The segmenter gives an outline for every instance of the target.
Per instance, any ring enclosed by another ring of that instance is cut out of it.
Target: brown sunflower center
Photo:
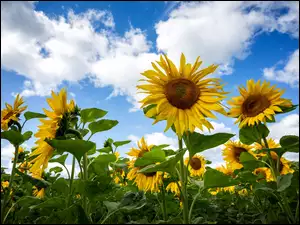
[[[247,98],[242,105],[242,113],[247,116],[251,117],[259,115],[262,112],[270,106],[270,103],[267,97],[259,94],[260,95],[251,95],[248,97]]]
[[[236,161],[239,162],[240,162],[240,156],[242,152],[246,152],[248,151],[244,148],[238,147],[234,147],[234,156]]]
[[[145,150],[141,150],[138,155],[138,158],[143,157],[143,155],[147,152],[149,152]]]
[[[143,174],[147,177],[151,177],[156,175],[156,172],[152,172],[150,173],[145,173]]]
[[[187,109],[194,105],[194,104],[198,99],[200,92],[195,83],[187,79],[183,78],[178,78],[180,79],[176,79],[172,80],[166,84],[165,89],[165,93],[166,97],[170,104],[180,109]]]
[[[190,163],[191,167],[195,170],[199,170],[200,169],[202,165],[201,164],[201,160],[197,158],[192,158],[190,161]]]

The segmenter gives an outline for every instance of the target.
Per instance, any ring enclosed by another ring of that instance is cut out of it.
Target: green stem
[[[271,156],[270,151],[267,151],[267,153],[270,163],[273,177],[276,182],[277,180],[277,175],[275,171],[276,168],[273,160]],[[266,148],[269,149],[268,143],[267,142],[266,137],[263,136],[263,140]]]
[[[299,221],[299,197],[298,200],[295,214],[295,220],[297,224]]]
[[[75,158],[73,155],[72,165],[72,169],[71,174],[69,188],[70,186],[69,193],[69,200],[68,205],[69,207],[72,197],[72,186],[74,177],[75,169]]]
[[[88,179],[87,162],[87,153],[85,153],[83,157],[83,165],[84,181],[86,182]],[[87,207],[87,198],[85,195],[83,199],[84,209],[85,211],[88,216]]]
[[[24,126],[27,121],[28,120],[25,120],[21,127],[22,130]]]
[[[12,185],[15,174],[16,165],[18,158],[18,150],[19,146],[17,145],[15,145],[15,155],[12,169],[11,174],[9,181],[9,184],[7,192],[5,194],[2,207],[1,210],[1,223],[3,224],[5,218],[4,217],[5,208],[7,204],[8,204],[10,200],[9,196],[12,188]]]
[[[165,188],[163,184],[161,189],[162,195],[162,206],[163,210],[161,211],[163,211],[163,215],[164,221],[167,221],[167,214],[166,205],[165,192]]]
[[[189,214],[189,221],[191,221],[192,211],[196,200],[200,194],[200,187],[199,190],[197,194],[194,198],[192,203],[190,207]]]
[[[184,224],[189,224],[188,219],[188,205],[186,187],[186,178],[184,168],[184,161],[183,157],[185,156],[182,156],[180,160],[180,166],[181,180],[182,186],[181,184],[182,192],[183,210],[183,220]],[[180,138],[178,138],[179,144],[179,151],[183,150],[182,149],[182,139]]]

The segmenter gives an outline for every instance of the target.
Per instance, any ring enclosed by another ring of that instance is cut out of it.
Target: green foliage
[[[25,132],[23,135],[19,132],[14,130],[8,130],[10,131],[5,131],[1,132],[1,139],[5,139],[9,141],[12,145],[17,146],[21,145],[24,142],[31,138],[32,134],[32,132],[30,131]]]
[[[117,120],[113,120],[103,119],[104,120],[100,120],[95,122],[90,123],[88,127],[89,127],[89,128],[93,135],[94,134],[100,132],[109,130],[118,124],[118,122]]]
[[[117,141],[113,143],[115,147],[117,147],[125,145],[131,142],[130,140],[125,140],[127,141]]]
[[[206,188],[225,187],[234,185],[238,184],[238,181],[234,180],[231,176],[226,175],[221,172],[217,170],[206,167],[207,169],[207,171],[205,172],[203,180],[204,180],[204,187]]]
[[[47,116],[43,114],[29,111],[28,111],[24,113],[24,116],[26,120],[28,120],[36,118],[46,118]]]
[[[144,153],[144,155],[136,160],[134,166],[136,167],[143,166],[147,166],[147,165],[159,162],[163,162],[165,159],[165,152],[163,150],[156,148],[157,149],[152,149],[151,151]]]
[[[286,135],[288,136],[283,136],[280,140],[280,144],[286,151],[291,152],[299,152],[299,137],[294,135]]]
[[[239,130],[239,137],[241,142],[245,144],[250,145],[254,143],[255,142],[260,143],[263,137],[267,137],[269,135],[269,131],[267,127],[263,124],[260,123],[260,124],[252,126],[245,126]]]
[[[224,133],[218,133],[211,135],[206,135],[200,134],[196,132],[190,133],[183,135],[183,138],[191,157],[197,153],[199,153],[205,150],[216,147],[226,142],[231,138],[235,135],[234,134]]]
[[[80,111],[80,115],[82,123],[93,122],[98,119],[104,117],[107,113],[108,112],[97,108],[88,108]]]

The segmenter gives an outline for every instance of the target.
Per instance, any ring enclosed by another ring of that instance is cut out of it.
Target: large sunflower
[[[130,152],[127,153],[128,155],[133,157],[133,159],[132,160],[128,162],[128,167],[130,170],[127,176],[128,180],[134,180],[134,182],[137,186],[139,190],[155,192],[159,192],[160,185],[162,185],[162,179],[163,181],[162,172],[144,173],[146,174],[140,173],[139,174],[139,170],[143,168],[139,167],[134,166],[136,159],[143,156],[143,154],[150,151],[153,145],[148,146],[143,136],[142,138],[138,143],[138,145],[139,149],[133,148],[132,148]]]
[[[224,92],[220,83],[220,79],[216,78],[211,78],[203,79],[209,74],[213,73],[218,66],[216,65],[212,65],[204,69],[198,71],[198,69],[202,63],[198,57],[193,66],[187,62],[183,53],[181,56],[179,69],[177,69],[173,62],[166,57],[163,59],[162,55],[157,63],[163,70],[163,71],[154,63],[152,63],[154,70],[148,70],[141,74],[149,79],[147,80],[141,79],[151,84],[146,84],[138,85],[137,88],[143,90],[148,96],[141,101],[143,107],[152,104],[157,105],[146,113],[147,116],[151,117],[156,115],[155,123],[162,120],[167,120],[166,132],[174,123],[177,135],[181,136],[186,130],[194,131],[195,127],[197,127],[203,130],[203,126],[207,127],[209,130],[214,128],[204,117],[215,118],[217,117],[211,112],[213,110],[225,114],[227,114],[219,102],[225,98],[226,91]]]
[[[45,109],[43,109],[48,118],[49,119],[40,119],[42,125],[39,126],[39,131],[34,135],[39,139],[35,142],[37,145],[36,149],[32,152],[30,156],[37,156],[29,162],[33,164],[30,170],[32,176],[37,178],[41,178],[43,171],[48,167],[48,162],[52,155],[54,150],[48,143],[44,141],[46,138],[51,139],[55,138],[60,131],[60,129],[65,125],[61,122],[64,115],[71,112],[75,109],[75,104],[72,99],[68,105],[67,100],[67,92],[63,88],[57,96],[52,90],[52,98],[48,98],[47,101],[49,105],[53,111],[49,111]]]
[[[232,169],[239,169],[243,167],[243,166],[240,162],[240,156],[242,152],[247,152],[253,155],[252,148],[253,147],[244,144],[238,141],[233,141],[229,140],[228,142],[224,144],[225,148],[223,150],[223,157],[225,161],[229,164]]]
[[[240,128],[246,125],[250,126],[256,124],[260,122],[266,122],[266,119],[272,120],[273,115],[278,112],[282,112],[282,109],[278,106],[283,106],[288,107],[292,106],[291,100],[285,99],[280,96],[285,92],[280,89],[276,89],[275,86],[270,86],[270,83],[265,81],[261,84],[259,79],[256,84],[252,79],[247,81],[247,90],[243,87],[239,87],[239,91],[242,96],[235,97],[228,101],[228,104],[232,106],[228,114],[231,118],[232,117],[238,118],[235,123],[240,122],[239,126]]]
[[[14,106],[12,107],[10,104],[6,103],[5,104],[6,106],[7,107],[2,110],[1,111],[1,129],[6,131],[9,127],[10,126],[12,121],[19,121],[19,117],[22,111],[26,110],[27,106],[25,106],[21,107],[21,106],[24,102],[23,98],[18,94],[14,102]]]
[[[202,176],[204,174],[205,170],[205,166],[206,162],[204,157],[199,155],[194,155],[190,161],[188,168],[190,172],[191,176]],[[185,165],[187,165],[189,160],[189,158],[188,156],[185,160]]]

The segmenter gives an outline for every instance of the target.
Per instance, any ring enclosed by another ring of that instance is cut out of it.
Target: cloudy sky
[[[119,120],[119,125],[109,131],[96,134],[92,139],[100,149],[105,139],[110,137],[117,141],[129,139],[133,142],[119,149],[122,157],[143,135],[152,144],[167,144],[176,149],[178,145],[174,134],[170,131],[163,133],[165,121],[153,126],[151,120],[145,118],[138,102],[142,96],[136,94],[136,81],[142,78],[140,73],[151,68],[151,62],[159,59],[159,53],[166,53],[178,65],[181,52],[186,55],[187,61],[193,62],[198,55],[202,58],[204,66],[214,63],[220,65],[214,76],[221,77],[226,84],[225,90],[229,92],[228,98],[238,95],[237,88],[251,78],[268,80],[286,90],[284,97],[292,99],[294,104],[299,104],[299,2],[144,2],[1,2],[1,109],[7,102],[12,103],[17,92],[23,95],[30,111],[42,112],[42,108],[48,108],[46,100],[51,90],[59,91],[63,87],[67,88],[70,98],[74,98],[80,108],[97,107],[108,111],[107,118]],[[292,112],[276,117],[276,123],[270,125],[270,136],[277,139],[286,134],[299,134],[299,108]],[[220,116],[212,123],[215,128],[214,132],[235,132],[239,131],[231,119]],[[9,162],[13,154],[13,147],[7,142],[1,140],[1,165],[10,168]],[[212,162],[214,166],[222,164],[221,147],[202,152]],[[38,120],[31,120],[26,125],[25,130],[37,131]],[[288,154],[286,158],[298,160],[298,154]],[[33,147],[36,139],[32,138],[27,144],[27,148]],[[71,157],[67,161],[67,167],[71,168]]]

